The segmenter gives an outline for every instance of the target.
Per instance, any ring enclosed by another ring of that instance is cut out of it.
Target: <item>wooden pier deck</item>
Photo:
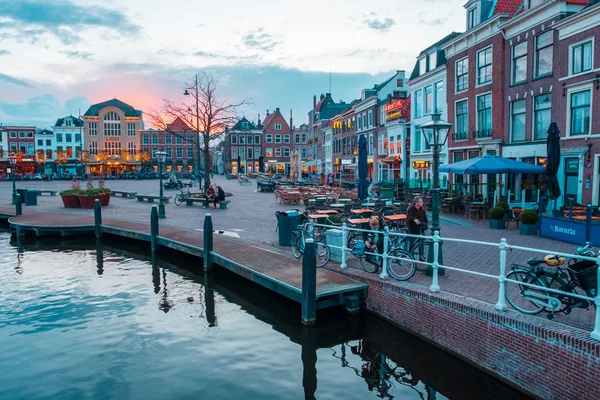
[[[281,254],[239,242],[214,234],[211,262],[299,303],[302,301],[302,266],[301,261]],[[0,208],[0,218],[8,218],[9,225],[20,234],[32,233],[39,236],[52,235],[66,236],[94,232],[94,215],[86,216],[46,213],[27,210],[26,214],[14,217],[14,211]],[[367,293],[367,285],[326,269],[316,268],[316,309],[345,305],[348,297],[363,299]],[[175,228],[167,226],[160,226],[156,244],[203,258],[203,232]],[[151,238],[151,229],[148,223],[102,218],[102,233],[150,242]]]

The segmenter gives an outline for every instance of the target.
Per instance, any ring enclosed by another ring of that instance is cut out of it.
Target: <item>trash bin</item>
[[[327,244],[334,246],[343,247],[343,234],[342,230],[336,229],[328,229],[326,232],[326,238]],[[342,258],[342,249],[338,248],[330,247],[331,260],[337,262],[341,262]]]
[[[293,231],[297,229],[297,227],[301,222],[301,215],[299,211],[295,210],[292,210],[284,212],[276,212],[276,216],[278,221],[279,241],[280,245],[288,246],[292,245],[292,235]]]
[[[37,191],[34,189],[27,189],[25,192],[25,205],[28,206],[37,206]]]
[[[27,191],[27,189],[16,189],[17,193],[18,194],[20,195],[20,199],[21,203],[25,203],[25,195]]]

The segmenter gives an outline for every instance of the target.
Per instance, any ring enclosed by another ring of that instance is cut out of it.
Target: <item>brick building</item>
[[[265,172],[270,173],[275,173],[286,174],[288,171],[292,145],[291,140],[291,131],[290,126],[277,107],[273,113],[268,113],[263,122],[264,148],[264,152]]]
[[[19,158],[18,164],[16,168],[17,172],[22,174],[35,172],[35,166],[36,162],[35,153],[35,139],[36,127],[30,126],[2,126],[2,133],[3,140],[2,144],[3,162],[2,164],[4,172],[9,162],[8,155],[16,154]]]
[[[222,155],[223,159],[224,170],[228,173],[234,174],[243,173],[255,173],[259,172],[259,168],[260,158],[263,154],[263,131],[259,128],[260,124],[260,118],[258,126],[244,117],[242,117],[231,129],[227,131],[225,135]]]

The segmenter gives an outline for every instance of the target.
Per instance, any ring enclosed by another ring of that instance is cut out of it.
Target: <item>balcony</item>
[[[473,131],[473,138],[477,139],[478,140],[482,139],[483,140],[492,138],[492,129],[485,129],[481,130],[477,130]]]
[[[455,132],[452,137],[454,141],[468,140],[468,132]]]

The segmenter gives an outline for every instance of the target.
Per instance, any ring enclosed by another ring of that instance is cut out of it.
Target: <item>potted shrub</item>
[[[99,188],[97,189],[101,196],[101,205],[104,206],[108,206],[110,202],[111,192],[110,188],[105,188],[105,184],[104,177],[101,175],[98,180],[98,186]]]
[[[81,186],[79,181],[74,180],[71,186],[71,189],[67,190],[60,191],[59,194],[61,197],[65,208],[80,208],[80,204],[78,199],[78,195],[81,191]]]
[[[522,211],[519,217],[520,223],[520,234],[525,235],[537,235],[538,231],[538,221],[539,217],[537,211],[527,209]]]
[[[93,177],[90,176],[87,182],[86,189],[85,191],[81,191],[78,196],[79,197],[79,201],[81,208],[92,209],[94,208],[95,199],[99,199],[102,203],[103,193],[99,189],[95,189],[93,183]]]
[[[505,229],[505,221],[504,219],[506,215],[506,211],[502,207],[496,206],[489,209],[489,223],[490,229]]]

